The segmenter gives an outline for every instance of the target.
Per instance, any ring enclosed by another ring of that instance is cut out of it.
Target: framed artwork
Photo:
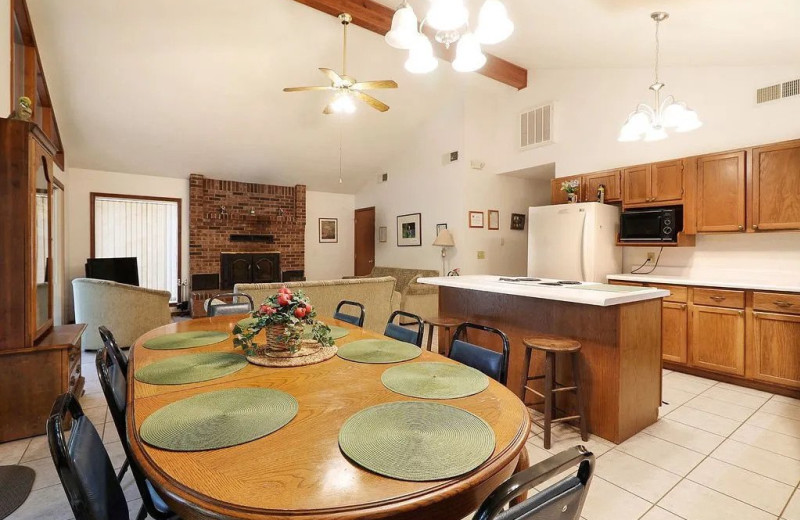
[[[488,230],[499,230],[500,226],[499,210],[487,210],[488,220]]]
[[[383,243],[387,242],[387,234],[388,230],[386,226],[380,226],[378,232],[378,238],[379,242]]]
[[[469,228],[484,228],[484,213],[481,211],[469,211]]]
[[[510,230],[525,230],[526,215],[522,214],[512,213],[511,218],[511,225]]]
[[[319,243],[338,243],[338,219],[334,218],[319,218]]]
[[[412,214],[401,215],[397,217],[397,245],[401,247],[412,246],[422,246],[421,212]]]
[[[447,225],[446,223],[436,224],[436,234],[437,238],[438,236],[441,232],[442,231],[448,229]]]

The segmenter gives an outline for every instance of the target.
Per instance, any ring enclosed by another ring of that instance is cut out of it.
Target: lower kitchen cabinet
[[[752,328],[752,367],[750,371],[753,379],[771,383],[775,383],[800,389],[800,316],[795,315],[761,312],[755,311],[753,315]]]
[[[688,343],[687,330],[687,304],[664,301],[662,305],[662,356],[663,360],[672,362],[685,364],[687,361],[687,347]]]
[[[689,339],[690,365],[695,367],[718,372],[744,376],[745,372],[745,318],[743,310],[697,305],[692,305],[690,313],[691,322]]]

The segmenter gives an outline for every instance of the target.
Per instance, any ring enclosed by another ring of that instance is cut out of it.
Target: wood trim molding
[[[383,36],[390,30],[394,9],[372,0],[294,0],[299,3],[336,17],[340,14],[346,12],[352,15],[354,24]],[[524,68],[486,52],[487,63],[476,72],[487,77],[520,90],[527,87],[528,70]],[[453,61],[455,53],[453,48],[448,49],[441,45],[435,44],[434,53],[440,58],[449,62]],[[432,32],[426,29],[425,33],[431,36]]]

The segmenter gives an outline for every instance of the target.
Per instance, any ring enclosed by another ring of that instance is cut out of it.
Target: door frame
[[[370,206],[368,207],[358,208],[354,210],[354,225],[353,229],[354,233],[353,250],[353,265],[354,269],[353,272],[355,276],[357,269],[357,261],[356,252],[358,249],[358,234],[356,233],[357,223],[357,217],[360,212],[371,212],[373,216],[373,224],[375,221],[375,206]],[[375,231],[373,228],[373,259],[372,266],[374,269],[375,263],[374,264],[375,249]]]

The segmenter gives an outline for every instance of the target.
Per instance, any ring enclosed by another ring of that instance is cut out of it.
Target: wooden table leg
[[[521,452],[514,472],[515,474],[524,470],[530,467],[529,457],[528,454],[527,447],[523,447]],[[527,491],[511,501],[510,506],[516,505],[522,502],[527,499]]]
[[[432,351],[432,345],[434,328],[433,324],[429,323],[428,326],[428,330],[427,349],[428,351]]]

